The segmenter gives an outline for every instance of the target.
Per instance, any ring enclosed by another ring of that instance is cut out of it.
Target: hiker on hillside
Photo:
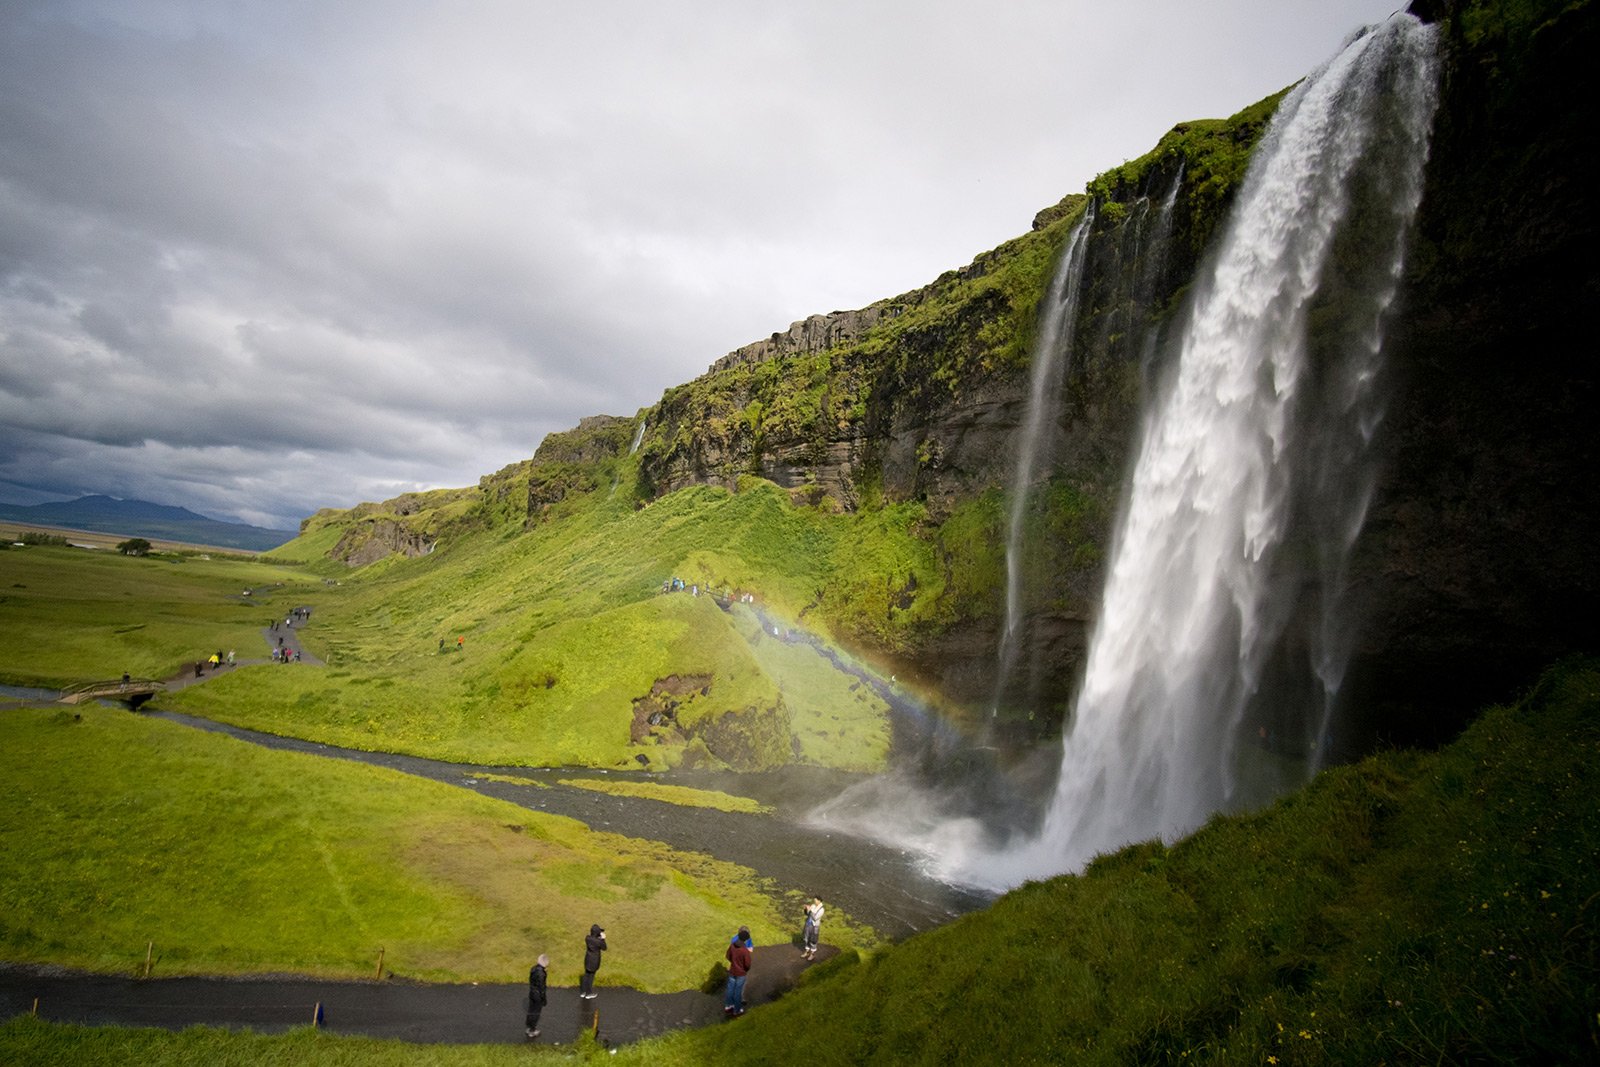
[[[607,948],[605,931],[600,925],[594,924],[585,940],[584,974],[580,983],[580,998],[585,999],[594,999],[597,995],[593,990],[595,975],[601,964],[601,955]]]
[[[743,992],[747,976],[753,962],[752,942],[748,928],[741,926],[725,952],[729,973],[726,990],[724,1012],[729,1017],[741,1015],[745,1012]]]
[[[530,969],[529,978],[528,1005],[526,1016],[526,1035],[529,1039],[539,1036],[538,1024],[542,1010],[547,1002],[547,968],[550,960],[546,954],[540,954],[534,966]]]
[[[817,949],[821,923],[824,913],[824,905],[819,897],[814,896],[811,902],[806,905],[803,935],[803,956],[807,959],[814,959]]]

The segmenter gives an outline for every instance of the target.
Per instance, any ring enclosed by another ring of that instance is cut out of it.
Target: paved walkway
[[[203,1025],[270,1033],[312,1024],[320,1005],[322,1026],[331,1032],[431,1043],[525,1043],[526,983],[441,985],[397,981],[341,982],[283,978],[180,978],[144,980],[68,972],[55,968],[0,967],[0,1019],[31,1012],[51,1021],[95,1025],[141,1026],[174,1029]],[[581,1030],[595,1030],[602,1041],[618,1045],[682,1028],[712,1024],[739,1025],[723,1016],[721,995],[689,991],[660,995],[600,985],[596,1000],[581,1000],[576,989],[552,987],[541,1019],[539,1043],[573,1042]],[[758,947],[746,991],[747,1004],[753,1008],[780,996],[809,964],[792,944]],[[838,952],[826,944],[819,951],[818,964]],[[709,946],[708,961],[717,957],[716,946]]]

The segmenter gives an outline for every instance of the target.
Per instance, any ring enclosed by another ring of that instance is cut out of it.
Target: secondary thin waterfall
[[[1041,310],[1040,330],[1033,355],[1029,397],[1012,484],[1006,543],[1005,617],[998,654],[998,667],[991,715],[997,715],[1008,682],[1014,672],[1019,651],[1023,613],[1022,597],[1023,555],[1026,508],[1042,456],[1048,453],[1049,437],[1059,416],[1062,379],[1070,360],[1089,234],[1095,222],[1095,206],[1092,201],[1069,237]]]
[[[1167,378],[1147,418],[1113,547],[1101,612],[1088,648],[1085,678],[1063,745],[1059,782],[1038,837],[997,854],[950,857],[953,878],[999,886],[1080,867],[1094,856],[1133,841],[1186,835],[1214,812],[1249,806],[1306,779],[1318,766],[1349,643],[1340,583],[1371,494],[1370,441],[1381,415],[1382,328],[1397,291],[1407,234],[1418,204],[1436,95],[1437,33],[1405,14],[1363,33],[1286,97],[1258,148],[1219,245],[1197,283]]]

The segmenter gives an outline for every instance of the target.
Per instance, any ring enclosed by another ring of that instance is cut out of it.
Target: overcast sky
[[[475,482],[590,414],[632,415],[724,354],[811,314],[856,307],[915,288],[1029,228],[1033,213],[1149,148],[1177,121],[1225,116],[1297,79],[1333,54],[1351,31],[1394,12],[1399,0],[1082,0],[695,2],[488,2],[0,0],[0,501],[27,504],[97,493],[185,506],[216,518],[291,529],[314,509]]]

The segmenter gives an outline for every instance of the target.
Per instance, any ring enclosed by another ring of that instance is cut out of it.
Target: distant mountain
[[[90,495],[71,501],[24,506],[0,503],[0,519],[136,537],[265,552],[293,538],[296,533],[210,519],[181,507],[166,506],[140,500],[123,500],[100,495]]]

